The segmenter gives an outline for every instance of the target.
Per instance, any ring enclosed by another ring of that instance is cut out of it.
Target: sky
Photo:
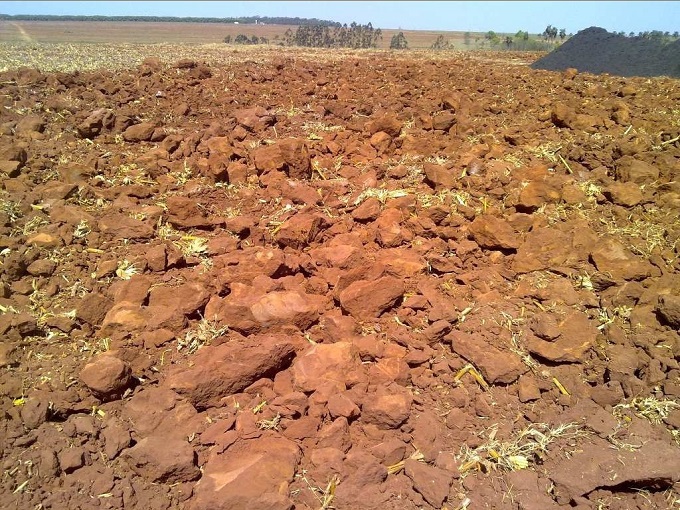
[[[348,23],[355,21],[361,24],[372,23],[375,28],[414,30],[442,30],[484,32],[490,31],[513,33],[523,29],[531,33],[542,33],[549,24],[573,34],[591,26],[598,26],[614,32],[635,32],[657,30],[673,32],[680,29],[680,2],[675,1],[433,1],[173,1],[4,1],[0,3],[0,14],[13,14],[111,15],[223,17],[256,16],[279,16],[316,18]]]

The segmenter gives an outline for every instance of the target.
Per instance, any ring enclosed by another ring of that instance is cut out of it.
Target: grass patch
[[[173,178],[177,186],[184,186],[193,176],[193,172],[185,159],[183,163],[183,167],[181,171],[171,172],[167,174]]]
[[[388,199],[400,198],[407,196],[410,194],[409,190],[403,189],[389,190],[381,188],[367,188],[358,196],[353,205],[358,205],[369,198],[377,198],[384,205]]]
[[[20,233],[26,236],[31,235],[37,232],[40,227],[49,224],[49,221],[42,217],[38,216],[34,216],[24,224],[23,228],[13,231],[11,235],[15,235]]]
[[[202,317],[195,327],[186,332],[183,338],[178,339],[177,348],[178,351],[184,350],[188,354],[193,354],[204,346],[209,345],[213,340],[226,334],[229,330],[228,326],[219,326],[216,320],[212,321]]]
[[[322,488],[313,484],[307,476],[307,470],[304,469],[299,473],[294,476],[303,480],[307,487],[318,501],[320,506],[318,510],[328,510],[335,507],[331,506],[335,496],[336,489],[340,481],[338,474],[332,476],[325,488]]]
[[[329,125],[325,123],[318,121],[306,121],[301,127],[303,131],[308,132],[335,132],[344,131],[345,127],[338,125]]]
[[[562,149],[561,145],[554,142],[548,142],[535,147],[531,147],[526,150],[535,157],[546,160],[550,161],[552,163],[557,163],[558,161],[557,153]]]
[[[660,210],[655,208],[647,211],[642,211],[634,217],[629,216],[626,223],[619,221],[612,216],[599,218],[599,226],[601,230],[610,235],[627,241],[632,252],[647,258],[657,250],[674,250],[678,243],[678,239],[671,239],[668,234],[668,229],[664,224],[664,220],[671,225],[680,226],[677,216],[671,217],[670,212],[663,215]]]
[[[496,440],[497,427],[492,427],[489,431],[487,442],[472,450],[464,444],[457,457],[461,463],[459,469],[463,477],[475,470],[487,472],[493,470],[515,471],[527,468],[546,453],[550,445],[559,440],[566,441],[572,441],[587,434],[577,423],[568,423],[552,427],[546,424],[533,424],[519,432],[515,437],[506,441]]]
[[[174,243],[185,257],[203,257],[207,251],[208,240],[202,237],[189,235],[186,235],[181,237],[179,241]]]
[[[673,411],[680,408],[680,404],[672,400],[662,400],[655,397],[636,397],[629,403],[623,404],[619,404],[614,407],[614,415],[620,419],[625,419],[625,411],[631,411],[637,416],[642,417],[655,424],[660,424]]]
[[[618,321],[624,323],[629,323],[631,314],[633,309],[630,307],[624,306],[621,306],[610,309],[605,307],[599,309],[597,317],[600,323],[597,329],[601,331],[605,329],[610,325]]]
[[[91,228],[86,220],[81,220],[75,228],[73,235],[74,239],[81,239],[85,237],[91,233]]]
[[[124,280],[128,280],[134,275],[139,273],[139,270],[131,263],[126,259],[119,263],[117,268],[115,272],[118,277]]]
[[[19,203],[8,200],[0,200],[0,211],[4,213],[8,218],[11,223],[15,222],[23,216],[23,212],[21,211]]]

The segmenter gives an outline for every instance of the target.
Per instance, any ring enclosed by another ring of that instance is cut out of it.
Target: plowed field
[[[279,49],[173,53],[170,47],[134,48],[136,57],[101,70],[94,49],[82,70],[56,67],[69,53],[35,57],[39,71],[9,60],[19,46],[5,47],[0,84],[0,435],[2,507],[22,509],[442,509],[677,508],[680,503],[680,106],[680,81],[666,78],[627,78],[529,69],[532,56],[507,53],[331,52]]]

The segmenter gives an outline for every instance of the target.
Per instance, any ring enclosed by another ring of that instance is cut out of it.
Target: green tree
[[[390,49],[408,49],[408,43],[402,31],[397,34],[391,38]]]
[[[484,35],[485,39],[489,41],[492,46],[498,45],[501,41],[499,36],[493,31],[489,31]]]
[[[289,28],[285,31],[284,36],[284,41],[286,45],[290,46],[294,44],[294,35],[291,29]]]
[[[547,40],[555,40],[558,34],[558,30],[557,28],[552,26],[553,25],[548,25],[544,31],[542,35]]]
[[[431,49],[438,50],[448,49],[451,47],[450,46],[449,42],[445,40],[443,35],[440,34],[435,41],[431,46]]]
[[[529,40],[529,35],[528,31],[524,31],[520,30],[514,35],[515,39],[526,41]]]
[[[382,31],[379,29],[374,29],[370,22],[366,25],[361,25],[353,22],[348,26],[347,24],[330,27],[322,25],[311,25],[299,26],[294,34],[288,29],[284,35],[284,40],[287,45],[292,46],[327,48],[377,48],[378,41],[382,40]],[[261,37],[260,41],[264,42]]]
[[[566,29],[563,28],[559,30],[559,36],[562,41],[566,38]]]

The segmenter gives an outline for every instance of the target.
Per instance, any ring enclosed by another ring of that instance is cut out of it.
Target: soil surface
[[[0,406],[1,499],[5,509],[439,509],[678,508],[680,473],[680,81],[665,78],[643,79],[531,70],[512,54],[484,56],[330,52],[316,55],[283,49],[210,65],[194,58],[166,64],[153,57],[129,70],[43,73],[25,67],[0,74]]]
[[[537,69],[560,71],[570,68],[575,68],[582,72],[597,74],[606,73],[619,76],[629,77],[638,76],[642,77],[663,76],[680,78],[680,39],[669,43],[637,37],[628,37],[614,33],[598,27],[591,27],[579,32],[550,53],[535,62],[531,67]]]

